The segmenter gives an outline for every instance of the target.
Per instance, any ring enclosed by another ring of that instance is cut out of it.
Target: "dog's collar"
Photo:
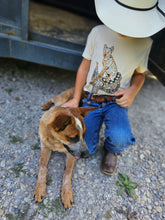
[[[63,144],[64,146],[71,155],[75,156],[73,152],[68,146],[69,145]]]

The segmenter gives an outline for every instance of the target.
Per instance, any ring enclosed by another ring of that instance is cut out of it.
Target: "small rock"
[[[2,160],[0,164],[0,166],[4,168],[5,166],[5,160]]]
[[[0,215],[1,217],[4,213],[2,209],[0,209]]]
[[[163,162],[162,167],[165,168],[165,164]]]
[[[82,176],[83,174],[84,176],[84,171],[82,170],[78,170],[78,174]]]
[[[149,205],[147,206],[148,210],[151,210],[153,208],[151,207],[153,206]]]
[[[5,124],[5,122],[1,119],[0,118],[0,123],[3,124]]]
[[[26,188],[24,184],[20,183],[21,190],[24,190]]]
[[[145,178],[146,182],[149,183],[151,182],[149,178]]]
[[[142,160],[146,157],[142,154],[140,156],[141,161]]]
[[[158,204],[157,200],[154,204],[157,206]]]
[[[146,216],[141,219],[143,220],[147,220],[151,219],[147,216]]]
[[[48,218],[51,219],[53,218],[53,214],[51,213],[49,213]]]
[[[157,206],[156,209],[157,212],[162,213],[162,207],[161,206]]]

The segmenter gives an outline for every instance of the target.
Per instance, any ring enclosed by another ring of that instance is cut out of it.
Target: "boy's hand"
[[[136,94],[131,88],[131,87],[128,88],[123,90],[119,92],[117,92],[113,95],[116,97],[116,103],[122,107],[129,107],[132,103],[136,95]]]
[[[122,91],[114,93],[114,95],[116,98],[116,103],[122,107],[129,107],[132,103],[135,97],[139,91],[143,84],[145,79],[145,73],[140,73],[135,70],[135,71],[132,77],[131,82],[131,86],[129,88],[125,89],[122,90]]]
[[[62,105],[62,107],[78,107],[79,106],[79,102],[75,99],[74,98],[70,100]]]

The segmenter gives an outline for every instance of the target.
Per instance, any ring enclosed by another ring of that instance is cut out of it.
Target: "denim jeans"
[[[86,132],[84,136],[84,138],[90,154],[92,154],[96,151],[98,142],[99,142],[99,137],[100,129],[103,123],[105,124],[105,130],[104,134],[105,138],[104,147],[109,151],[113,153],[119,153],[124,151],[124,148],[126,148],[130,145],[132,145],[136,142],[135,138],[131,132],[131,129],[127,113],[127,108],[124,108],[116,104],[115,97],[113,97],[113,101],[100,103],[96,103],[85,98],[83,100],[83,107],[87,107],[88,106],[92,107],[97,107],[99,108],[89,113],[88,114],[84,119],[86,128]]]

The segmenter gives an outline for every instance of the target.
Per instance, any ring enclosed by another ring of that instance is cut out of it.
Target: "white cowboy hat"
[[[119,33],[127,36],[141,38],[150,36],[156,33],[165,27],[165,0],[109,0],[95,0],[96,13],[102,22],[111,29]]]

